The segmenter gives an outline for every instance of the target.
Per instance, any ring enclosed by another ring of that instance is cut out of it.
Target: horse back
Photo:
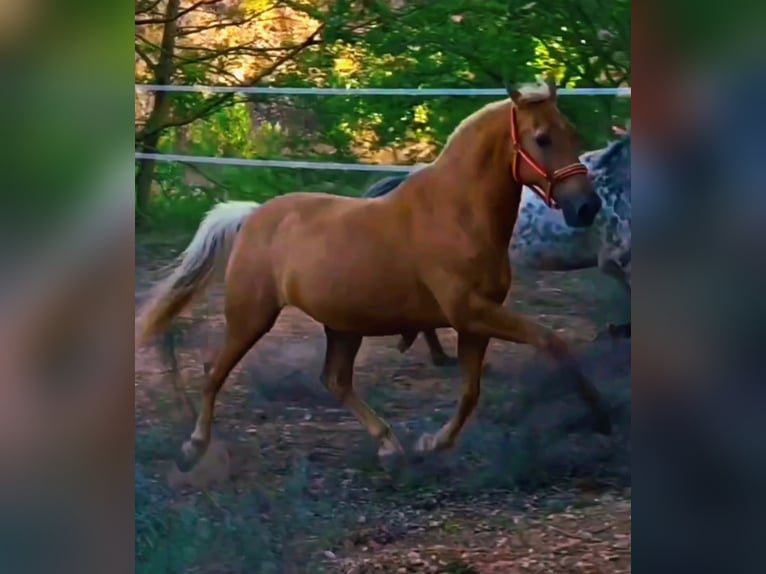
[[[407,217],[397,205],[387,201],[377,201],[320,193],[296,192],[278,197],[263,204],[248,220],[242,230],[242,241],[252,249],[257,249],[262,246],[267,248],[276,267],[300,267],[305,269],[319,262],[328,267],[342,266],[342,261],[355,261],[358,266],[361,260],[379,261],[383,263],[389,259],[404,260],[409,250],[409,242],[407,230]]]

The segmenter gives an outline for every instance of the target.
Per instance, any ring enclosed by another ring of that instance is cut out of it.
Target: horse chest
[[[503,254],[492,258],[488,258],[480,265],[473,265],[467,276],[472,291],[482,295],[487,298],[494,301],[502,301],[505,297],[510,287],[511,281],[511,268],[507,256],[504,251]]]

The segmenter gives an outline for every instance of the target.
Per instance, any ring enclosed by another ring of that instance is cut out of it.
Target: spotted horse
[[[618,282],[626,296],[628,312],[630,307],[631,279],[631,137],[629,129],[613,128],[614,134],[620,137],[604,148],[584,153],[580,158],[590,172],[596,191],[602,199],[602,207],[591,227],[572,227],[567,225],[560,210],[551,209],[540,195],[528,188],[524,188],[519,214],[509,248],[510,262],[514,266],[543,271],[570,271],[596,267],[605,274]],[[423,330],[433,364],[438,365],[451,364],[456,360],[445,353],[435,330]],[[412,174],[384,178],[372,185],[363,196],[367,197],[379,197],[390,193]],[[631,322],[617,324],[611,323],[596,337],[631,338]],[[419,333],[402,334],[398,347],[401,352],[408,351]]]

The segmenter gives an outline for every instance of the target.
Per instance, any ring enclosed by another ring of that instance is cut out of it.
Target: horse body
[[[602,200],[602,207],[591,226],[586,228],[568,226],[561,211],[551,209],[542,198],[528,187],[524,187],[516,221],[508,252],[512,265],[542,271],[570,271],[596,267],[619,283],[629,299],[630,295],[631,223],[630,178],[630,132],[625,132],[622,137],[605,148],[584,153],[579,158],[589,169],[596,191]],[[387,177],[377,182],[366,191],[364,197],[383,197],[392,192],[405,181],[425,168],[421,167],[410,175]],[[426,338],[434,364],[443,364],[450,361],[434,332],[425,332]],[[608,331],[614,335],[630,336],[630,324],[615,326],[610,324]],[[398,346],[403,353],[411,346],[417,336],[416,332],[406,334]]]
[[[447,327],[450,323],[429,287],[431,261],[443,265],[444,257],[434,258],[434,251],[451,253],[449,264],[454,269],[479,267],[480,271],[473,273],[474,288],[496,299],[498,292],[506,293],[510,279],[505,249],[492,250],[488,239],[477,246],[470,244],[472,235],[459,229],[465,206],[448,205],[433,209],[441,203],[431,196],[436,188],[423,182],[433,177],[426,169],[406,186],[384,198],[365,200],[319,193],[293,193],[273,199],[250,213],[243,224],[231,255],[245,271],[230,268],[227,273],[243,273],[238,279],[227,278],[227,284],[263,282],[267,273],[278,304],[297,308],[333,330],[354,332],[364,336],[394,335],[406,330],[436,326]],[[444,227],[445,222],[454,222],[457,232],[449,235],[432,234],[437,225]],[[510,218],[503,227],[511,228],[514,218]],[[414,244],[423,245],[422,250],[411,249]],[[370,293],[376,294],[374,302],[370,301]],[[300,249],[289,248],[300,244]]]
[[[397,197],[361,202],[351,198],[315,193],[294,193],[268,202],[251,215],[241,230],[242,239],[233,249],[242,249],[243,266],[248,274],[269,273],[280,306],[296,307],[333,330],[355,332],[365,336],[392,335],[407,329],[437,324],[446,327],[449,323],[420,280],[417,253],[405,248],[412,240],[412,231],[407,218],[392,217],[391,213],[399,210]],[[377,265],[366,267],[368,261],[375,261]],[[370,300],[370,293],[375,293],[374,305]],[[290,245],[300,245],[301,249],[290,249]],[[325,225],[328,220],[335,222],[332,226]],[[363,264],[366,273],[358,272]],[[279,221],[276,227],[268,223]],[[253,246],[264,245],[262,250]]]
[[[327,343],[322,379],[330,391],[348,408],[380,443],[380,457],[404,452],[389,425],[353,392],[353,364],[364,336],[397,334],[450,326],[459,332],[459,352],[465,387],[456,415],[434,435],[422,435],[417,449],[427,451],[451,447],[477,403],[484,354],[491,337],[533,345],[547,352],[571,373],[582,400],[591,408],[599,431],[609,432],[609,420],[597,392],[576,367],[563,341],[554,333],[500,306],[510,286],[510,267],[507,252],[520,201],[522,178],[538,186],[549,200],[553,195],[571,224],[590,225],[601,203],[573,152],[574,132],[555,106],[555,86],[529,93],[514,92],[511,99],[488,105],[460,123],[436,161],[408,179],[386,197],[369,199],[296,192],[270,200],[255,210],[254,204],[216,208],[206,217],[176,271],[160,284],[139,320],[138,345],[167,328],[171,320],[203,290],[219,268],[226,263],[225,294],[226,340],[212,363],[203,392],[203,407],[192,435],[183,448],[183,461],[193,465],[205,451],[210,440],[215,398],[230,371],[256,342],[271,329],[284,306],[295,306],[324,325]],[[538,146],[541,128],[555,132],[556,149]]]

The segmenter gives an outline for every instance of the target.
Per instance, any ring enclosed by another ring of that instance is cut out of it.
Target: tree
[[[205,83],[247,86],[257,84],[306,48],[319,42],[322,26],[305,11],[295,9],[292,2],[274,2],[259,0],[232,3],[225,0],[142,0],[136,4],[136,35],[135,44],[137,81],[150,81],[159,85]],[[173,96],[166,92],[158,92],[137,103],[136,148],[143,152],[157,152],[161,136],[171,129],[189,124],[237,101],[232,93],[203,98],[187,94]],[[155,165],[153,160],[144,159],[139,161],[136,176],[136,204],[139,223],[148,206]]]

